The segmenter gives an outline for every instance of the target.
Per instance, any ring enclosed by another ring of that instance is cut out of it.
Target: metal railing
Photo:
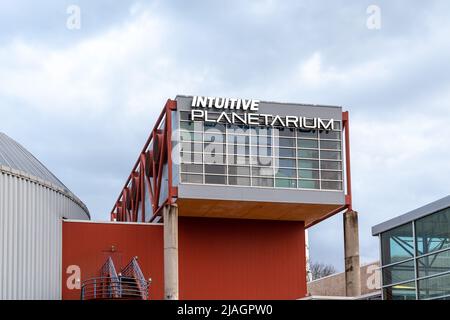
[[[137,286],[141,291],[143,300],[147,300],[148,298],[148,287],[150,283],[150,279],[148,282],[145,278],[141,270],[137,261],[138,261],[138,257],[134,257],[127,266],[124,267],[122,271],[122,277],[135,279]]]
[[[122,273],[117,274],[114,264],[110,256],[100,270],[101,277],[91,278],[83,281],[81,287],[81,300],[106,300],[115,299],[144,300],[148,300],[150,281],[146,281],[137,261],[137,257],[134,257],[128,265],[124,268]]]
[[[120,277],[118,281],[108,277],[100,277],[96,278],[92,278],[87,280],[82,283],[81,292],[81,300],[104,300],[121,299],[138,300],[142,299],[147,300],[148,296],[149,282],[141,283],[140,287],[137,286],[136,280],[132,278]]]

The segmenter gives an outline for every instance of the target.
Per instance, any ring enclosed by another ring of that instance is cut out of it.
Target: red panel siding
[[[75,265],[79,266],[81,271],[81,281],[93,277],[99,276],[99,271],[108,256],[111,255],[113,259],[118,273],[135,255],[139,258],[138,262],[146,278],[152,278],[152,283],[150,289],[150,299],[160,299],[164,298],[163,281],[163,226],[138,224],[74,222],[63,222],[63,244],[62,267],[62,299],[80,299],[80,290],[69,290],[66,283],[69,276],[66,272],[68,266]],[[116,251],[112,253],[110,248],[114,246]]]
[[[180,299],[296,299],[306,296],[306,273],[304,227],[304,222],[299,222],[198,218],[179,217],[179,253]]]

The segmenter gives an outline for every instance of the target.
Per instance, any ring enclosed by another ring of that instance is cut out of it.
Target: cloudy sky
[[[361,261],[369,262],[378,258],[377,241],[371,235],[371,226],[449,194],[450,152],[450,40],[450,1],[335,1],[269,1],[75,1],[30,1],[0,1],[0,130],[21,143],[33,153],[86,203],[95,219],[106,220],[113,204],[166,99],[181,94],[242,97],[273,101],[339,105],[350,111],[354,207],[360,214]],[[343,266],[342,216],[337,216],[309,230],[312,260],[334,264],[341,271]],[[77,5],[81,11],[80,29],[67,28],[68,7]],[[373,17],[366,11],[371,4],[381,9],[381,26],[373,30]]]

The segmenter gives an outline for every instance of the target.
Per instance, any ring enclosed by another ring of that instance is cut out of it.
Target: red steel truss
[[[150,221],[161,214],[161,208],[166,204],[171,204],[177,195],[177,188],[172,185],[172,159],[171,155],[172,145],[172,112],[177,109],[176,101],[168,99],[164,108],[157,121],[144,147],[111,212],[111,221],[145,222],[146,213],[149,209],[152,214]],[[168,192],[167,198],[161,200],[162,178],[164,165],[167,166],[168,174],[167,188]],[[149,196],[149,202],[152,208],[146,208],[146,197]],[[139,221],[138,216],[139,211],[141,212]]]

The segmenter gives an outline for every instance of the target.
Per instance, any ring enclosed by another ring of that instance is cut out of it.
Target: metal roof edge
[[[445,197],[403,214],[394,218],[381,223],[376,225],[372,227],[372,236],[380,235],[379,234],[417,219],[427,216],[436,212],[450,207],[450,195]]]
[[[86,205],[75,195],[70,191],[66,190],[55,184],[51,182],[30,174],[26,172],[9,167],[10,166],[0,165],[0,172],[12,175],[16,177],[21,178],[48,188],[65,196],[74,202],[83,209],[83,210],[87,215],[90,220],[91,218],[89,211]]]

